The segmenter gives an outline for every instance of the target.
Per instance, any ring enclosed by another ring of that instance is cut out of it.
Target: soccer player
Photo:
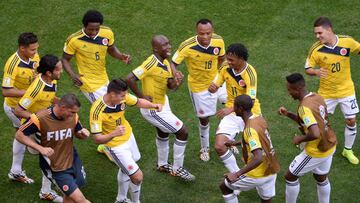
[[[127,92],[128,87],[125,81],[121,79],[114,79],[109,83],[106,94],[95,102],[93,104],[90,111],[90,120],[91,132],[94,138],[95,143],[105,145],[105,150],[109,151],[112,158],[119,168],[117,177],[118,185],[118,194],[116,199],[116,203],[124,202],[128,202],[127,195],[128,185],[130,181],[131,196],[132,198],[131,202],[136,203],[140,202],[140,189],[143,178],[143,174],[136,162],[140,159],[140,155],[132,129],[125,117],[125,110],[127,106],[136,106],[140,108],[151,108],[157,111],[162,111],[162,105],[152,103],[147,100],[135,97]]]
[[[222,119],[216,132],[215,149],[226,167],[231,172],[235,172],[240,170],[236,162],[236,159],[232,151],[238,153],[237,148],[233,147],[229,149],[224,143],[230,140],[234,140],[239,133],[243,131],[244,127],[244,123],[241,117],[235,115],[233,107],[235,97],[244,94],[250,95],[254,103],[252,110],[253,113],[257,115],[261,115],[260,105],[257,97],[257,75],[255,69],[249,64],[247,62],[249,54],[245,46],[239,43],[236,43],[229,46],[226,51],[226,59],[228,64],[223,67],[213,83],[209,87],[209,92],[215,93],[222,84],[226,81],[226,87],[228,98],[224,108],[217,112],[217,116]]]
[[[127,64],[131,62],[131,56],[120,52],[114,43],[114,34],[110,28],[102,25],[103,23],[103,16],[99,11],[93,10],[89,10],[84,14],[82,21],[84,27],[82,29],[68,37],[65,43],[62,61],[65,69],[72,79],[75,85],[79,87],[82,92],[91,103],[95,102],[99,98],[105,94],[107,89],[107,85],[109,82],[108,76],[106,70],[106,56],[108,52],[113,57]],[[70,61],[75,55],[78,70],[78,74],[73,71]]]
[[[351,77],[350,64],[350,54],[353,53],[360,54],[360,43],[353,39],[352,37],[343,35],[336,35],[333,30],[331,21],[326,17],[319,17],[314,23],[314,31],[315,35],[318,40],[311,48],[306,61],[305,68],[306,74],[320,77],[320,83],[318,93],[324,98],[327,105],[327,109],[329,113],[333,114],[337,105],[339,104],[345,119],[345,128],[344,135],[345,137],[344,148],[342,152],[342,156],[346,157],[351,164],[358,164],[359,160],[353,153],[352,148],[357,134],[356,115],[359,111],[359,109],[356,98],[354,84]]]
[[[185,60],[185,62],[188,72],[188,86],[193,105],[196,115],[199,119],[199,132],[201,144],[200,155],[200,159],[203,161],[209,161],[210,157],[209,150],[209,132],[210,128],[209,117],[215,115],[216,112],[217,100],[221,100],[220,102],[225,103],[226,99],[226,94],[225,87],[221,88],[221,91],[215,94],[209,93],[208,88],[218,72],[218,68],[224,60],[225,49],[222,37],[214,33],[212,22],[207,19],[201,19],[196,24],[197,35],[185,40],[179,47],[172,59],[172,70],[176,80],[179,83],[183,76],[181,72],[176,70],[176,67]]]
[[[296,202],[300,190],[299,177],[311,171],[317,183],[317,187],[318,201],[321,203],[326,203],[330,201],[330,192],[331,190],[330,183],[327,177],[331,166],[333,154],[334,154],[336,146],[336,136],[329,123],[326,103],[322,97],[316,93],[308,92],[305,85],[305,81],[302,75],[297,72],[286,77],[288,91],[292,98],[299,101],[299,105],[296,114],[288,111],[285,107],[279,107],[279,114],[285,116],[295,121],[302,127],[303,135],[298,135],[293,137],[293,144],[301,146],[305,142],[305,146],[303,150],[291,163],[285,176],[286,182],[286,202],[291,203]]]
[[[237,116],[239,116],[245,121],[245,128],[242,139],[241,141],[234,141],[230,140],[226,142],[227,146],[241,145],[243,149],[243,155],[246,165],[242,169],[235,172],[225,174],[225,178],[220,186],[225,202],[230,203],[237,203],[238,201],[237,197],[234,193],[234,190],[246,191],[251,189],[256,188],[257,192],[261,199],[261,202],[270,202],[275,195],[275,186],[277,174],[276,173],[280,171],[280,165],[276,157],[272,142],[269,135],[267,122],[265,120],[261,115],[256,115],[252,113],[252,108],[254,103],[251,97],[245,94],[236,97],[234,103],[234,110]]]
[[[35,79],[31,84],[22,97],[19,101],[15,108],[15,115],[24,120],[30,118],[31,114],[47,108],[53,104],[56,100],[57,80],[59,81],[62,70],[62,65],[60,60],[56,56],[50,55],[46,55],[41,58],[37,72],[39,73]],[[39,194],[40,198],[56,202],[62,202],[63,198],[55,193],[57,192],[51,190],[51,183],[43,174],[42,183],[42,187]]]
[[[152,38],[152,46],[153,54],[146,59],[142,64],[131,72],[127,77],[127,81],[131,90],[135,93],[137,97],[144,98],[155,103],[163,104],[163,110],[158,112],[153,109],[147,109],[141,108],[140,111],[143,117],[156,128],[157,132],[156,139],[157,152],[158,156],[157,167],[160,172],[170,173],[171,175],[179,177],[186,181],[191,181],[195,179],[195,176],[193,175],[183,167],[184,156],[188,135],[188,131],[186,127],[180,119],[172,113],[166,93],[169,88],[175,90],[178,86],[178,84],[173,77],[169,62],[167,58],[171,56],[171,46],[168,38],[162,35],[157,35]],[[173,154],[174,160],[173,165],[168,163],[169,147],[169,133],[175,134],[176,138],[173,147]],[[137,88],[136,81],[141,80],[142,88],[142,92]]]
[[[12,123],[14,128],[17,130],[20,125],[20,120],[14,113],[15,106],[23,95],[34,79],[35,71],[39,63],[39,55],[36,53],[39,46],[37,36],[32,33],[22,33],[18,39],[18,49],[7,61],[4,68],[4,72],[2,84],[2,93],[5,98],[4,101],[4,111]],[[27,177],[26,173],[21,169],[25,151],[25,146],[14,139],[12,151],[13,153],[13,159],[11,168],[8,177],[12,180],[28,184],[34,182],[32,178]]]
[[[80,103],[74,94],[68,94],[63,96],[59,102],[52,107],[40,111],[31,115],[29,119],[18,131],[15,138],[20,142],[40,152],[40,168],[47,177],[56,183],[59,188],[65,195],[63,202],[68,202],[85,203],[89,202],[82,193],[79,188],[85,184],[85,171],[73,143],[73,137],[75,136],[80,139],[84,139],[88,137],[90,133],[87,129],[83,128],[80,122],[77,114],[80,108]],[[41,135],[37,138],[41,141],[38,143],[28,136],[36,133]]]

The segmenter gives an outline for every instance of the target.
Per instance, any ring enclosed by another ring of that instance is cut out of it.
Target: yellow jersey
[[[207,90],[209,86],[214,79],[218,71],[218,58],[225,55],[224,41],[220,35],[213,34],[211,41],[208,47],[204,47],[199,44],[197,40],[197,36],[192,37],[184,41],[179,47],[173,56],[172,61],[176,64],[181,64],[184,59],[188,72],[188,86],[191,91],[195,93]]]
[[[31,84],[19,102],[18,105],[25,110],[29,111],[31,113],[35,113],[42,109],[45,109],[52,105],[54,100],[57,88],[56,81],[55,79],[51,84],[49,84],[45,83],[42,79],[40,73]]]
[[[312,141],[306,142],[305,146],[305,150],[308,155],[312,157],[321,158],[326,157],[333,153],[336,147],[336,137],[331,128],[328,122],[327,117],[327,112],[326,105],[322,97],[314,93],[310,93],[304,97],[299,106],[297,112],[300,119],[300,125],[303,126],[305,133],[308,133],[308,128],[316,124],[319,128],[320,133],[320,137]],[[327,150],[320,150],[324,148],[325,146]]]
[[[109,82],[108,76],[106,70],[106,58],[108,47],[114,45],[114,35],[111,29],[101,25],[98,35],[93,39],[87,36],[83,30],[81,30],[73,34],[66,40],[64,48],[64,52],[70,55],[74,55],[76,59],[76,62],[79,74],[84,75],[81,78],[83,84],[80,88],[82,91],[90,93],[94,92],[101,87],[105,85]]]
[[[351,77],[350,64],[350,53],[360,53],[360,43],[355,40],[350,36],[338,35],[336,45],[332,47],[327,46],[317,41],[311,48],[306,61],[305,68],[313,68],[316,66],[327,69],[328,76],[324,77],[320,77],[320,83],[318,93],[326,99],[331,99],[342,98],[356,94],[355,93],[354,84]]]
[[[20,90],[26,90],[34,79],[36,68],[38,67],[40,59],[39,55],[37,54],[26,62],[20,58],[16,51],[7,61],[4,68],[4,72],[2,84],[2,88],[14,88]],[[21,97],[5,97],[5,103],[9,106],[13,108],[17,105]]]
[[[245,94],[249,95],[255,102],[252,111],[254,114],[261,115],[261,110],[259,101],[257,98],[257,74],[254,68],[250,64],[246,63],[246,67],[243,71],[239,73],[235,73],[235,71],[228,65],[224,65],[215,79],[214,82],[219,88],[225,81],[226,83],[227,97],[227,101],[225,105],[227,107],[233,107],[234,101],[236,97],[240,95]]]
[[[122,125],[125,127],[125,132],[123,135],[115,137],[111,140],[105,144],[105,146],[114,147],[122,144],[129,140],[132,133],[132,128],[129,123],[125,117],[125,110],[127,105],[132,106],[136,105],[138,101],[138,98],[130,94],[127,94],[124,100],[119,104],[113,107],[106,105],[102,97],[93,103],[90,112],[90,126],[92,134],[96,134],[100,133],[103,134],[107,134],[115,130],[117,126]]]
[[[152,55],[146,59],[141,65],[131,72],[142,82],[142,91],[143,95],[151,96],[153,100],[152,102],[157,103],[164,105],[165,103],[165,98],[167,90],[168,79],[173,78],[173,77],[169,62],[166,58],[163,63],[159,61],[155,55]]]

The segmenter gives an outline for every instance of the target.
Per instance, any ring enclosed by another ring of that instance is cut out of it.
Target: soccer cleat
[[[10,172],[9,171],[8,176],[11,180],[16,181],[27,184],[31,184],[34,183],[34,180],[28,177],[27,176],[25,172],[26,171],[23,171],[19,173],[18,174]]]
[[[172,169],[172,165],[168,163],[168,164],[163,165],[161,166],[157,166],[157,170],[160,172],[167,173],[171,173]]]
[[[110,161],[114,162],[111,156],[109,151],[106,149],[105,145],[101,144],[99,146],[98,144],[97,150],[100,154],[101,153],[105,154]]]
[[[342,153],[342,157],[343,156],[348,159],[349,162],[356,165],[357,164],[359,164],[359,160],[354,154],[352,150],[344,149]]]
[[[44,200],[49,201],[60,203],[63,202],[63,197],[59,196],[55,191],[51,191],[47,193],[40,192],[39,195],[40,199]]]
[[[210,160],[209,148],[201,148],[200,153],[200,160],[201,160],[205,162],[206,162]]]
[[[116,200],[115,203],[132,203],[130,199],[126,198],[122,200]]]
[[[193,175],[188,171],[185,168],[181,167],[176,170],[177,171],[172,171],[171,174],[173,176],[179,177],[185,181],[193,181],[195,180],[195,176]]]
[[[228,149],[235,155],[241,154],[240,153],[237,147],[236,146],[232,146]]]

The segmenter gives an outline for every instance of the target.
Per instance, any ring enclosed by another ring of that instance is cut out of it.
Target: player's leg
[[[220,104],[225,104],[227,101],[227,95],[226,86],[226,82],[224,82],[222,86],[219,86],[221,87],[217,90],[216,94],[217,92],[218,98],[218,102],[222,103]]]
[[[76,188],[69,196],[65,196],[64,199],[63,203],[90,203],[90,201],[86,199],[82,192],[81,192],[79,188]]]
[[[313,174],[313,176],[317,182],[317,191],[318,199],[319,203],[326,203],[330,202],[330,198],[331,188],[330,182],[328,178],[328,174],[330,170],[331,167],[333,154],[332,154],[325,158],[322,158],[322,160],[315,169],[312,170]]]
[[[219,186],[223,196],[225,202],[228,203],[238,203],[238,201],[237,197],[233,192],[233,190],[227,187],[225,183],[225,179],[221,182],[220,186]]]
[[[143,174],[141,170],[139,168],[134,174],[130,175],[131,183],[130,182],[131,195],[131,199],[133,203],[139,203],[140,201],[140,196],[141,186],[143,179]]]
[[[29,184],[34,182],[34,180],[28,177],[27,177],[26,173],[22,169],[22,164],[24,156],[26,146],[19,142],[14,138],[12,149],[12,165],[10,170],[8,174],[8,177],[12,180],[20,182]],[[4,111],[12,123],[14,128],[17,130],[19,128],[20,124],[20,119],[16,117],[14,113],[14,109],[10,107],[4,102]]]
[[[272,198],[275,197],[276,189],[275,191],[276,181],[277,174],[274,174],[263,178],[258,179],[257,182],[259,183],[257,187],[256,187],[259,197],[260,195],[261,201],[263,203],[270,203],[272,202]]]
[[[189,92],[196,115],[199,119],[199,134],[201,146],[200,153],[200,159],[204,161],[209,161],[210,157],[209,150],[209,134],[210,128],[209,117],[215,115],[216,111],[217,99],[217,93],[213,94],[205,90],[205,91],[197,93]]]
[[[298,195],[300,191],[300,184],[298,180],[298,176],[295,175],[290,172],[290,170],[288,170],[285,175],[286,187],[285,196],[286,194],[286,203],[296,203]]]
[[[236,203],[238,202],[237,195],[234,191],[247,191],[253,189],[259,184],[257,179],[248,177],[244,175],[241,175],[235,182],[231,183],[225,178],[224,179],[222,183],[220,185],[220,190],[222,191],[223,197],[226,203]]]
[[[345,123],[346,123],[344,132],[345,140],[344,145],[344,149],[342,153],[343,156],[347,158],[349,162],[353,164],[357,164],[359,163],[359,159],[355,156],[352,150],[353,145],[355,141],[357,133],[356,119],[356,115],[359,111],[359,110],[355,95],[341,99],[340,100],[340,107],[344,115],[345,119]]]
[[[158,128],[156,128],[157,132],[156,138],[157,156],[158,157],[157,162],[157,168],[160,172],[169,173],[170,173],[172,169],[172,165],[168,163],[169,149],[169,133],[165,133],[163,132]]]
[[[68,185],[71,185],[71,189],[73,189],[77,187],[75,183],[73,183],[73,177],[68,175],[67,173],[63,174],[59,172],[52,172],[52,171],[49,165],[45,159],[41,156],[40,159],[40,166],[42,173],[42,186],[40,191],[39,194],[40,199],[55,202],[63,202],[63,197],[57,194],[55,191],[51,190],[51,183],[54,183],[65,195],[64,191],[68,191],[69,189]]]
[[[171,171],[171,175],[179,177],[186,181],[191,181],[195,180],[195,176],[185,169],[183,165],[185,155],[185,151],[188,137],[188,131],[186,126],[182,124],[182,127],[175,133],[176,137],[173,147],[173,160],[174,158],[172,173]]]
[[[227,169],[231,172],[235,172],[239,170],[236,159],[234,155],[232,150],[225,146],[225,142],[229,140],[234,140],[238,134],[239,132],[243,130],[244,123],[242,119],[234,114],[232,114],[225,116],[221,121],[216,132],[215,145],[215,149],[217,153]]]

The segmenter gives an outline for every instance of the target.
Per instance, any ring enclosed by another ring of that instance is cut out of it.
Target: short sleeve
[[[40,124],[39,120],[35,114],[32,114],[28,120],[21,126],[19,130],[25,134],[23,135],[29,136],[38,132],[40,132]]]
[[[125,98],[125,101],[126,105],[133,106],[137,104],[138,100],[138,99],[137,97],[133,95],[128,93]]]
[[[16,76],[18,69],[16,67],[16,62],[15,64],[11,63],[13,60],[8,60],[6,64],[5,63],[4,72],[2,83],[2,87],[5,88],[12,88],[14,87],[14,83],[16,78]]]
[[[67,54],[71,55],[75,55],[76,51],[76,48],[74,42],[76,42],[72,39],[68,39],[65,43],[63,51]]]
[[[245,141],[248,145],[250,149],[250,151],[252,151],[256,149],[262,148],[258,133],[252,128],[246,128],[244,131],[244,139]]]
[[[303,123],[306,127],[307,128],[308,128],[313,125],[317,124],[317,122],[310,108],[304,106],[300,106],[298,109],[298,114]]]

